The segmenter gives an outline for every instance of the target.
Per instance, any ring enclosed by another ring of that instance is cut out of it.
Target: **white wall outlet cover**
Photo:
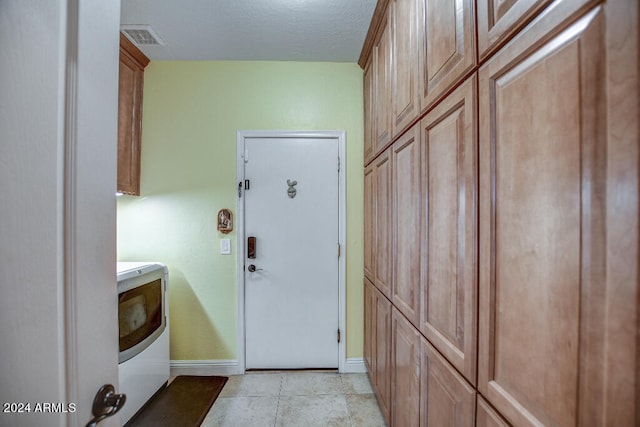
[[[221,239],[220,242],[220,253],[224,255],[227,255],[231,253],[231,244],[230,239]]]

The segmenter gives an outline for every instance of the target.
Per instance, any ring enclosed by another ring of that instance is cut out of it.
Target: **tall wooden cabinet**
[[[480,207],[481,235],[479,390],[514,424],[574,426],[582,419],[600,419],[604,410],[598,396],[606,374],[601,367],[607,322],[604,304],[606,291],[606,214],[607,152],[605,100],[607,96],[604,58],[606,54],[604,8],[599,5],[562,30],[556,31],[561,12],[569,19],[578,7],[559,8],[552,12],[543,11],[538,20],[508,46],[497,53],[480,70],[480,104],[481,166],[481,200],[490,201]],[[549,33],[557,34],[546,41],[535,36]]]
[[[149,59],[130,41],[124,35],[120,34],[119,96],[118,127],[118,157],[117,190],[125,194],[140,195],[140,167],[141,145],[142,108],[142,102],[144,75],[144,68],[149,64]]]
[[[638,4],[635,0],[380,0],[360,62],[365,67],[365,148],[365,177],[365,359],[374,388],[389,426],[640,426],[640,399],[639,220],[640,98]]]

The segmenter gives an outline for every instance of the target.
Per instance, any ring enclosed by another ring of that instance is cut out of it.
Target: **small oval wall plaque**
[[[217,228],[220,232],[225,234],[230,233],[233,229],[233,215],[229,209],[221,209],[218,213],[218,221]]]

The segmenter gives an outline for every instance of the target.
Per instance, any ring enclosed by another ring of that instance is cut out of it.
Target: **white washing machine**
[[[119,393],[126,394],[126,403],[119,413],[121,425],[127,423],[144,405],[153,395],[165,386],[169,378],[169,331],[168,308],[168,268],[161,263],[151,262],[118,262],[117,267],[119,339],[120,348],[119,355]]]

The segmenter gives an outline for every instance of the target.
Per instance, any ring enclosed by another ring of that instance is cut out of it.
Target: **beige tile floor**
[[[340,374],[333,372],[277,372],[251,373],[230,377],[203,423],[202,427],[259,427],[263,426],[278,427],[290,426],[315,427],[337,426],[342,427],[384,427],[385,423],[366,374]]]

